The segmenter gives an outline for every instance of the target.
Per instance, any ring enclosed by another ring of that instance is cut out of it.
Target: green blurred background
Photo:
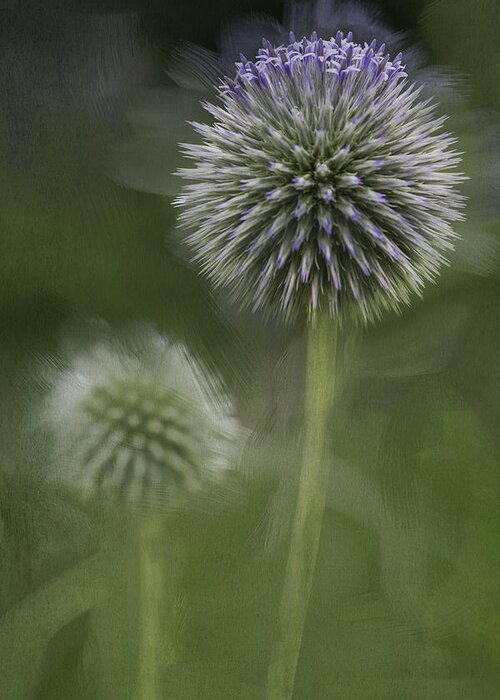
[[[264,699],[293,508],[303,389],[304,329],[267,325],[259,318],[239,314],[195,273],[181,247],[172,205],[178,142],[190,134],[184,120],[197,117],[203,92],[176,85],[168,73],[171,49],[189,40],[217,52],[222,30],[231,18],[264,11],[281,22],[284,8],[279,0],[165,0],[12,2],[0,4],[0,155],[0,699],[135,699],[139,637],[136,518],[122,510],[85,502],[47,478],[50,449],[35,417],[43,392],[35,372],[42,358],[58,358],[69,329],[78,327],[84,341],[89,320],[99,318],[118,334],[126,322],[145,321],[173,339],[181,339],[227,385],[249,438],[221,499],[165,519],[156,555],[167,580],[161,615],[166,645],[175,644],[161,670],[161,699]],[[459,95],[448,94],[445,107],[464,155],[469,215],[450,265],[437,284],[400,317],[388,316],[376,327],[348,335],[342,381],[331,425],[329,455],[331,478],[317,569],[297,675],[296,699],[492,699],[500,697],[500,249],[499,160],[500,8],[496,0],[380,1],[375,4],[388,26],[407,33],[407,43],[420,42],[426,64],[448,67],[459,77]]]

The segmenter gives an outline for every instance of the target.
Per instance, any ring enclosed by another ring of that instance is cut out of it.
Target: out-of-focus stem
[[[160,676],[164,661],[161,657],[161,650],[164,646],[162,638],[161,615],[163,592],[163,578],[162,565],[155,553],[155,547],[161,532],[161,521],[157,518],[153,517],[142,520],[139,525],[140,569],[140,603],[141,621],[139,659],[139,692],[138,697],[142,700],[155,700],[161,697]]]

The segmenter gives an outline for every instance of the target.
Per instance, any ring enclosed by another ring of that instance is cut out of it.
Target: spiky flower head
[[[129,502],[175,508],[189,494],[208,483],[231,465],[240,431],[228,399],[181,345],[172,344],[152,331],[143,335],[138,341],[122,343],[108,339],[93,346],[89,351],[71,358],[64,369],[53,376],[51,389],[43,406],[44,422],[55,436],[58,474],[77,480],[84,493],[91,495],[99,491],[118,496]]]
[[[340,32],[329,40],[318,39],[316,34],[297,42],[291,33],[289,45],[274,46],[265,40],[254,62],[241,57],[234,79],[226,78],[219,87],[220,104],[204,104],[214,118],[213,124],[193,123],[203,144],[183,144],[184,155],[195,161],[194,167],[180,170],[180,176],[193,182],[185,185],[176,202],[182,209],[180,223],[192,230],[188,240],[202,269],[216,285],[228,288],[240,305],[289,319],[305,309],[312,315],[321,307],[333,317],[373,320],[385,309],[396,309],[409,302],[413,292],[421,293],[425,281],[434,279],[455,236],[450,223],[462,219],[463,200],[454,187],[464,178],[454,170],[461,157],[450,148],[455,139],[441,130],[445,117],[436,117],[433,103],[419,100],[420,89],[409,82],[400,54],[391,60],[382,44],[358,45]]]

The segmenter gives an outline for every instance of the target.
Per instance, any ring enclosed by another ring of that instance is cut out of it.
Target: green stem
[[[155,700],[161,696],[159,673],[162,666],[161,659],[162,635],[161,622],[161,603],[163,595],[163,580],[161,563],[155,554],[155,550],[162,525],[157,518],[147,518],[139,523],[140,567],[140,599],[141,621],[139,657],[139,699],[144,700]]]
[[[299,656],[316,561],[321,531],[329,473],[324,458],[325,437],[335,378],[336,344],[336,326],[328,316],[320,314],[316,319],[316,323],[308,328],[307,349],[303,451],[300,472],[295,516],[292,528],[288,559],[280,610],[279,633],[273,661],[270,666],[268,675],[267,700],[290,700],[293,695],[294,679]]]

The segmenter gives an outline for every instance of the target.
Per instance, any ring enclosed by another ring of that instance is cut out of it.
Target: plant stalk
[[[313,325],[308,326],[307,345],[304,425],[303,447],[295,516],[293,523],[279,617],[279,631],[274,657],[268,671],[267,700],[292,700],[295,675],[299,657],[316,562],[321,532],[329,474],[324,452],[329,413],[334,389],[337,346],[337,335],[335,323],[325,314],[318,314]]]
[[[156,700],[161,697],[160,672],[163,665],[161,658],[162,641],[161,614],[163,594],[163,587],[162,562],[158,559],[156,549],[161,530],[161,521],[154,517],[149,517],[139,523],[140,571],[140,601],[141,623],[139,657],[139,700]]]

